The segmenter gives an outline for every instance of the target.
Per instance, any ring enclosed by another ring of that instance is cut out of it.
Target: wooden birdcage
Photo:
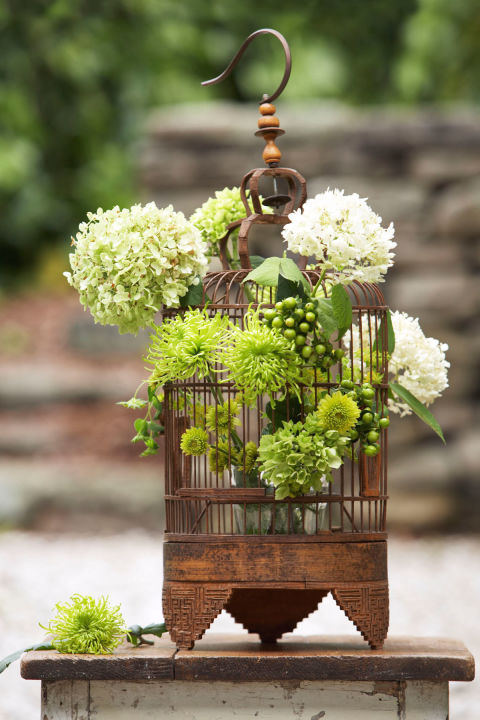
[[[234,433],[225,438],[218,425],[210,426],[210,443],[225,459],[212,465],[207,456],[184,455],[180,446],[182,434],[210,413],[210,418],[219,418],[220,408],[234,405],[239,389],[225,379],[220,366],[212,376],[169,383],[164,387],[166,532],[164,546],[164,616],[172,639],[179,648],[190,649],[224,608],[249,631],[259,633],[262,642],[274,642],[315,609],[329,591],[372,648],[381,648],[388,629],[388,592],[385,527],[387,495],[387,429],[381,431],[379,455],[368,457],[359,450],[333,473],[333,481],[321,492],[293,498],[276,499],[274,489],[265,483],[258,469],[247,467],[246,455],[238,451],[250,442],[257,446],[268,422],[272,433],[286,420],[303,420],[309,404],[347,378],[358,386],[368,381],[375,390],[375,410],[384,416],[387,397],[387,324],[384,297],[376,285],[355,283],[348,286],[354,315],[352,326],[334,346],[345,351],[349,363],[339,361],[322,374],[312,367],[309,385],[301,388],[300,399],[258,397],[253,405],[242,404]],[[306,200],[306,182],[298,172],[278,166],[280,155],[274,139],[281,133],[272,103],[263,101],[259,128],[267,143],[263,156],[268,167],[252,170],[243,179],[241,188],[246,218],[232,225],[220,244],[221,272],[210,272],[204,277],[202,306],[211,317],[220,313],[242,328],[246,312],[275,306],[275,291],[245,279],[250,271],[249,236],[255,226],[284,226],[290,213]],[[266,215],[260,201],[259,186],[263,181],[283,184],[284,194],[276,193],[263,202],[277,208],[275,213]],[[239,270],[229,267],[227,248],[230,235],[238,228]],[[305,269],[305,257],[299,265],[310,288],[321,281],[319,271]],[[172,317],[178,311],[168,310],[163,317]]]

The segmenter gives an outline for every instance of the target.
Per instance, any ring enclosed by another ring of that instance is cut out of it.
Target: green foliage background
[[[3,54],[0,69],[0,284],[7,288],[20,279],[30,281],[35,262],[46,247],[69,238],[88,209],[132,204],[136,198],[134,159],[146,112],[154,106],[222,97],[241,101],[256,100],[272,83],[282,65],[282,51],[272,37],[253,44],[244,57],[241,71],[220,86],[204,89],[199,82],[218,74],[250,31],[272,25],[286,36],[292,48],[294,66],[284,98],[335,98],[355,104],[399,102],[478,101],[480,93],[480,5],[477,0],[341,0],[305,0],[300,6],[284,0],[243,0],[234,4],[223,0],[50,0],[0,0],[0,42]]]

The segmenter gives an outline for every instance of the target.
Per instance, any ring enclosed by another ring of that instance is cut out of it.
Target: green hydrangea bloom
[[[207,252],[209,256],[217,256],[219,251],[219,241],[226,233],[228,224],[246,217],[246,210],[240,195],[240,189],[236,187],[231,188],[225,187],[222,191],[215,191],[215,197],[211,197],[191,215],[190,220],[200,231],[208,247]],[[262,206],[263,213],[273,213],[272,207]],[[253,211],[253,208],[250,200],[249,205]]]
[[[319,493],[331,478],[331,471],[340,467],[343,462],[343,456],[350,439],[332,430],[325,431],[317,414],[311,413],[305,417],[305,423],[285,422],[274,434],[262,436],[259,447],[259,468],[263,473],[264,480],[271,482],[276,487],[276,498],[295,497],[308,493],[312,489]]]
[[[50,622],[48,626],[41,626],[52,635],[52,645],[60,652],[69,653],[109,654],[122,642],[127,630],[124,620],[120,612],[120,606],[110,606],[106,597],[102,597],[97,600],[91,597],[74,594],[69,601],[56,604],[57,614]]]
[[[97,323],[118,325],[120,333],[137,333],[139,329],[151,325],[155,314],[161,306],[176,307],[191,285],[197,283],[207,268],[206,246],[197,228],[180,213],[175,212],[171,206],[161,210],[152,202],[144,206],[137,204],[128,209],[121,209],[117,206],[104,212],[100,207],[96,213],[87,213],[88,221],[82,223],[74,240],[75,252],[69,255],[72,272],[64,273],[69,283],[79,292],[81,303],[89,309]]]

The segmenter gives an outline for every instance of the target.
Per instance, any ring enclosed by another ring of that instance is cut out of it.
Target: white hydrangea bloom
[[[445,353],[448,349],[448,345],[424,334],[417,318],[410,317],[404,312],[395,311],[391,313],[392,324],[395,335],[395,349],[389,360],[389,380],[397,381],[414,395],[424,406],[429,406],[448,386],[448,370],[450,363],[446,360]],[[360,338],[358,326],[353,324],[351,336],[354,350],[354,375],[356,380],[360,380],[361,356],[363,357],[363,369],[365,378],[370,379],[370,362],[375,356],[370,357],[368,322],[363,318],[363,355],[360,350]],[[388,399],[389,410],[403,417],[412,413],[410,407],[398,399]],[[348,351],[350,347],[350,339],[348,335],[343,339]],[[371,337],[373,342],[375,338],[375,329],[372,321]],[[375,380],[375,367],[373,375]]]
[[[171,206],[160,210],[152,201],[144,206],[137,204],[128,209],[113,208],[104,212],[100,207],[96,213],[87,213],[88,221],[80,224],[78,233],[72,243],[76,251],[69,256],[72,272],[64,273],[69,283],[79,292],[81,304],[90,309],[96,323],[118,325],[120,333],[134,333],[152,323],[155,314],[161,305],[176,306],[198,276],[202,277],[207,269],[206,246],[199,231],[180,213],[175,212]]]
[[[395,334],[395,349],[389,361],[389,372],[393,380],[397,381],[413,394],[419,401],[428,407],[448,386],[448,370],[450,363],[446,360],[445,353],[448,349],[448,345],[434,338],[425,336],[419,324],[419,319],[410,317],[404,312],[395,311],[391,313],[393,327]],[[411,414],[410,407],[398,400],[389,400],[389,408],[402,416]]]
[[[339,283],[347,284],[355,280],[362,282],[382,282],[389,267],[393,265],[393,248],[397,245],[392,240],[394,233],[393,222],[386,229],[381,226],[382,220],[358,194],[345,195],[342,189],[328,190],[305,202],[304,206],[288,215],[290,222],[284,226],[282,233],[289,250],[304,256],[314,256],[320,269],[332,270]]]

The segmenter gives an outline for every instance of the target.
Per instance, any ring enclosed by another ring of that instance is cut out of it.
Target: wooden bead
[[[274,115],[276,108],[272,103],[264,103],[260,105],[260,113],[263,115]]]
[[[279,121],[278,117],[269,115],[264,117],[259,118],[258,123],[258,127],[260,128],[273,127],[279,127]]]

